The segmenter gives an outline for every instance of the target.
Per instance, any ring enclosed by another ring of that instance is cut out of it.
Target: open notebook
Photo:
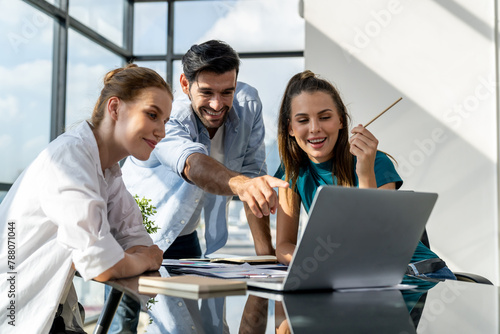
[[[292,261],[289,266],[287,276],[283,278],[259,278],[247,280],[247,286],[282,291],[332,289],[373,288],[394,286],[400,283],[418,243],[437,199],[437,194],[420,192],[349,188],[333,186],[323,186],[317,189],[311,208],[309,218],[303,234],[295,250]]]

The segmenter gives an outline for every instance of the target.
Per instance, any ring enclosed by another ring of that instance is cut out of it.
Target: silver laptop
[[[310,290],[321,290],[390,287],[400,283],[424,230],[438,196],[434,193],[372,189],[365,189],[330,186],[321,186],[316,192],[304,232],[297,245],[286,277],[276,278],[251,279],[246,281],[248,286],[281,291]]]

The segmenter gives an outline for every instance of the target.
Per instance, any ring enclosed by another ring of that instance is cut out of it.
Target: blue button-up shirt
[[[166,136],[154,149],[149,160],[141,161],[131,157],[127,158],[122,168],[123,178],[127,189],[132,193],[152,200],[151,204],[157,207],[157,213],[152,219],[161,228],[152,236],[154,241],[164,252],[180,234],[188,222],[198,218],[192,215],[201,213],[196,211],[199,201],[203,201],[205,224],[206,255],[212,253],[224,246],[227,240],[227,204],[232,196],[223,196],[207,193],[184,178],[182,174],[188,157],[194,153],[210,154],[210,138],[207,130],[192,111],[191,103],[187,96],[174,100],[171,117],[166,126]],[[267,174],[264,140],[265,130],[262,115],[262,105],[256,89],[244,83],[238,81],[232,107],[224,126],[224,165],[229,169],[250,177],[254,177]]]

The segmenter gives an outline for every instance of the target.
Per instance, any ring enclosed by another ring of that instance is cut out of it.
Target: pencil
[[[364,126],[365,128],[373,122],[391,108],[397,103],[402,100],[402,97],[401,97],[384,110],[371,120],[365,125]]]

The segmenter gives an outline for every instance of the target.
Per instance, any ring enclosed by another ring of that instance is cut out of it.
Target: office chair
[[[493,285],[493,283],[486,278],[482,276],[476,274],[461,272],[453,272],[456,277],[458,281],[462,281],[469,282],[484,284]],[[428,236],[426,231],[425,229],[421,238],[421,242],[427,247],[431,250]]]

